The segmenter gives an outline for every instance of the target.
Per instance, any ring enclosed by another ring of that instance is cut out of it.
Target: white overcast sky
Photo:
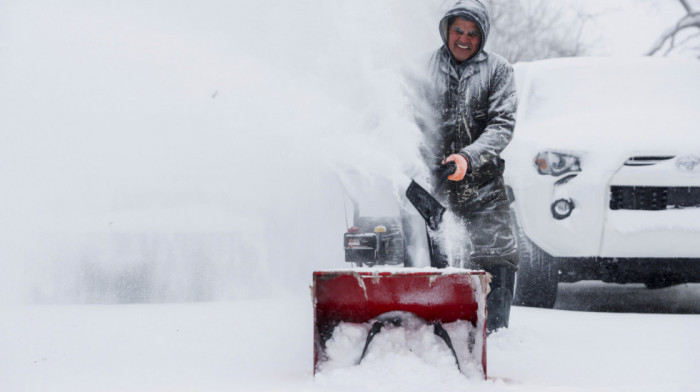
[[[577,3],[588,13],[597,16],[586,25],[583,38],[584,42],[591,44],[590,55],[636,55],[643,54],[651,48],[658,37],[682,17],[686,13],[679,0],[570,0]],[[700,10],[700,0],[688,0],[695,9]]]

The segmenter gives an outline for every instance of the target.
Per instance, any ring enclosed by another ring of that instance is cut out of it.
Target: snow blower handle
[[[423,218],[430,230],[437,231],[442,220],[442,217],[446,210],[437,199],[422,187],[413,179],[411,183],[406,191],[406,195],[409,200]],[[456,164],[451,161],[441,165],[434,171],[437,178],[434,189],[434,193],[439,193],[442,189],[449,176],[453,174],[456,170]]]
[[[435,191],[436,193],[440,192],[443,188],[448,179],[448,177],[455,173],[457,169],[456,163],[452,161],[449,161],[443,164],[442,164],[437,168],[435,172],[436,174],[437,180],[435,184]]]

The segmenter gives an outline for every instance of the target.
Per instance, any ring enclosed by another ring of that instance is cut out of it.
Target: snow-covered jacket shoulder
[[[512,138],[515,122],[517,102],[513,68],[509,62],[499,55],[482,50],[464,64],[456,65],[448,49],[443,46],[434,52],[429,61],[429,74],[428,99],[433,105],[436,117],[433,129],[429,129],[430,137],[442,140],[437,143],[443,147],[434,152],[442,156],[460,152],[469,160],[470,172],[477,171],[485,164],[496,161],[500,153],[508,144]],[[460,74],[458,67],[463,67]]]

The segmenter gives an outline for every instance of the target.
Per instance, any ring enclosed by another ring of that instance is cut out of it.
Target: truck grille
[[[630,158],[623,164],[626,166],[651,166],[674,158],[674,156],[635,156]]]
[[[700,207],[700,187],[662,187],[640,186],[611,186],[610,199],[610,210],[664,210],[670,208]]]

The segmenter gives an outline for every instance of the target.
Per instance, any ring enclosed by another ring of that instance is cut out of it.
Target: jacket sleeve
[[[466,157],[469,163],[469,172],[476,170],[484,164],[491,161],[499,155],[512,139],[517,107],[517,100],[513,68],[509,63],[503,61],[496,67],[491,75],[492,81],[488,99],[487,124],[480,136],[471,144],[462,149],[460,153]]]

